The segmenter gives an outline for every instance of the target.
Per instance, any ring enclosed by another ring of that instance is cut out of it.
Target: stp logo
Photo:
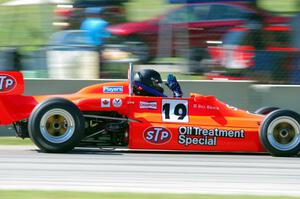
[[[0,92],[8,92],[12,90],[16,87],[16,82],[15,78],[9,75],[0,75]]]
[[[170,141],[172,136],[171,132],[167,129],[163,127],[148,127],[144,132],[144,139],[148,142],[152,144],[164,144]]]

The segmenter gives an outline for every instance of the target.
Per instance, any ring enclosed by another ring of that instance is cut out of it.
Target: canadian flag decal
[[[110,107],[110,99],[108,98],[102,98],[101,101],[101,106],[102,108],[106,108]]]

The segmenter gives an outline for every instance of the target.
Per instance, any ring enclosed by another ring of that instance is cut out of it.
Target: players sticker
[[[149,109],[156,110],[157,108],[157,102],[155,101],[141,101],[140,104],[140,109]]]
[[[122,104],[122,100],[120,98],[117,98],[113,99],[112,103],[114,107],[118,107],[117,108],[121,106]]]
[[[108,98],[102,98],[101,101],[101,107],[104,108],[109,108],[111,106],[110,103],[110,99]]]
[[[123,86],[104,86],[103,88],[103,92],[106,93],[123,93]]]

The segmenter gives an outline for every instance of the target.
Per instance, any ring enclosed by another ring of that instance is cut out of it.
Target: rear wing
[[[32,96],[23,96],[24,90],[24,82],[22,73],[14,71],[0,71],[0,108],[1,112],[0,117],[0,125],[7,125],[20,120],[28,118],[33,108],[36,106],[37,102]]]
[[[9,71],[0,71],[0,95],[22,95],[24,92],[24,82],[22,73],[14,71],[13,72]]]

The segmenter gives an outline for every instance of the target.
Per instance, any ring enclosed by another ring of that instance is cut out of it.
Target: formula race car
[[[135,84],[133,80],[133,65],[129,69],[129,82],[116,82],[99,84],[86,87],[74,94],[49,96],[23,96],[24,86],[24,81],[21,73],[0,71],[0,125],[13,124],[18,137],[25,138],[29,137],[43,152],[58,153],[68,152],[75,147],[118,147],[125,146],[131,149],[154,150],[197,151],[210,152],[238,152],[255,153],[268,152],[276,156],[290,156],[297,155],[300,150],[300,116],[292,111],[269,107],[258,110],[255,114],[228,105],[211,96],[205,96],[193,93],[187,98],[178,98],[162,96],[149,96],[139,95],[134,92]]]

